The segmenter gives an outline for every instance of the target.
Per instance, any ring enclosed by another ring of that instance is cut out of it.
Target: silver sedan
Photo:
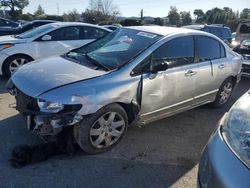
[[[22,67],[14,73],[9,82],[8,87],[11,93],[16,96],[17,104],[17,110],[25,116],[28,129],[34,131],[44,138],[54,137],[66,127],[72,126],[75,140],[86,153],[98,153],[106,151],[116,145],[122,138],[128,125],[136,124],[144,124],[194,108],[207,103],[217,107],[224,105],[229,99],[233,90],[240,79],[241,57],[232,51],[225,43],[215,36],[205,32],[186,29],[155,26],[137,26],[120,28],[100,39],[61,56],[40,60]]]

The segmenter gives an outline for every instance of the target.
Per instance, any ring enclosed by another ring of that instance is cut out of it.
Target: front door
[[[34,46],[37,58],[43,58],[56,55],[60,55],[68,52],[73,49],[78,48],[94,40],[95,39],[89,38],[87,38],[85,32],[85,27],[79,26],[67,26],[69,27],[65,27],[57,29],[47,34],[51,36],[51,40],[45,41],[43,41],[41,37],[34,42]]]
[[[164,44],[153,53],[153,60],[154,64],[161,63],[164,61],[168,63],[168,69],[165,71],[159,72],[153,75],[151,73],[143,75],[142,103],[141,106],[141,116],[142,120],[150,122],[156,119],[164,117],[184,110],[190,107],[192,103],[193,98],[196,94],[196,88],[195,83],[196,83],[198,67],[194,57],[194,38],[190,36],[176,38],[169,41]]]

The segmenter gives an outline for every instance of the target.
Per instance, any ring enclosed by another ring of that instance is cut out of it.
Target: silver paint
[[[129,28],[158,34],[165,34],[162,38],[132,61],[118,70],[108,72],[93,70],[57,57],[44,60],[39,63],[35,63],[24,66],[17,71],[12,78],[15,85],[27,95],[53,102],[59,102],[65,104],[82,104],[82,108],[78,113],[82,116],[95,113],[98,110],[106,105],[113,103],[120,103],[129,104],[141,97],[142,102],[141,104],[140,119],[145,123],[178,113],[212,101],[215,99],[218,89],[224,80],[229,77],[237,77],[238,82],[240,78],[241,58],[231,51],[231,50],[225,43],[215,36],[208,33],[185,29],[148,26],[142,27],[131,27]],[[199,35],[212,37],[221,42],[225,47],[227,57],[222,59],[210,62],[196,63],[190,65],[174,68],[152,75],[151,73],[135,76],[131,76],[132,70],[143,60],[159,47],[166,42],[177,37],[189,35]],[[143,86],[141,96],[138,96],[138,88],[141,81]],[[225,64],[225,68],[219,69],[220,64]],[[190,71],[194,73],[190,75]]]

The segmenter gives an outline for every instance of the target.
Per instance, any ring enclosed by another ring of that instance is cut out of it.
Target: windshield
[[[242,43],[242,45],[246,46],[250,46],[250,39],[246,39],[248,40],[244,40]]]
[[[52,24],[47,24],[42,26],[41,26],[25,32],[19,35],[17,35],[18,38],[22,38],[24,39],[31,38],[38,35],[43,33],[43,32],[51,30],[51,29],[56,27],[56,25]]]
[[[70,54],[74,53],[86,55],[90,59],[91,59],[97,63],[102,65],[103,67],[107,67],[110,69],[115,69],[123,65],[128,62],[144,50],[161,38],[161,36],[154,34],[125,28],[121,28],[113,32],[102,38],[70,52]]]

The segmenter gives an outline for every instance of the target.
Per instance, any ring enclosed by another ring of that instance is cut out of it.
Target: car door
[[[55,55],[60,55],[69,51],[75,47],[76,46],[72,46],[72,40],[79,40],[80,32],[80,28],[77,26],[67,26],[69,27],[65,27],[59,28],[40,37],[33,42],[36,54],[36,57],[41,58],[47,57]],[[48,35],[47,36],[47,37],[44,36]]]
[[[87,28],[83,26],[67,26],[69,27],[65,27],[57,29],[47,34],[52,38],[49,40],[43,40],[43,36],[36,40],[36,48],[37,56],[40,58],[46,57],[54,55],[60,55],[64,53],[66,53],[71,50],[82,46],[102,36],[101,34],[103,33],[99,32],[100,35],[94,35],[94,32],[90,33],[88,28]],[[98,33],[98,27],[95,32]]]
[[[194,57],[194,38],[191,36],[189,36],[175,38],[169,41],[164,44],[153,53],[153,66],[158,66],[156,65],[163,62],[168,63],[168,69],[165,71],[159,72],[155,74],[150,73],[143,75],[143,79],[141,111],[141,118],[145,121],[151,121],[155,119],[167,116],[178,112],[188,108],[191,106],[196,91],[196,83],[198,67]]]
[[[196,36],[195,39],[196,43],[196,47],[198,59],[198,67],[197,82],[196,84],[199,89],[197,91],[197,95],[193,98],[195,98],[194,104],[196,105],[204,103],[208,101],[212,101],[214,99],[215,95],[216,94],[221,83],[224,81],[225,77],[225,73],[224,71],[227,66],[225,62],[226,55],[225,54],[225,50],[222,44],[217,40],[213,38],[206,36]]]

